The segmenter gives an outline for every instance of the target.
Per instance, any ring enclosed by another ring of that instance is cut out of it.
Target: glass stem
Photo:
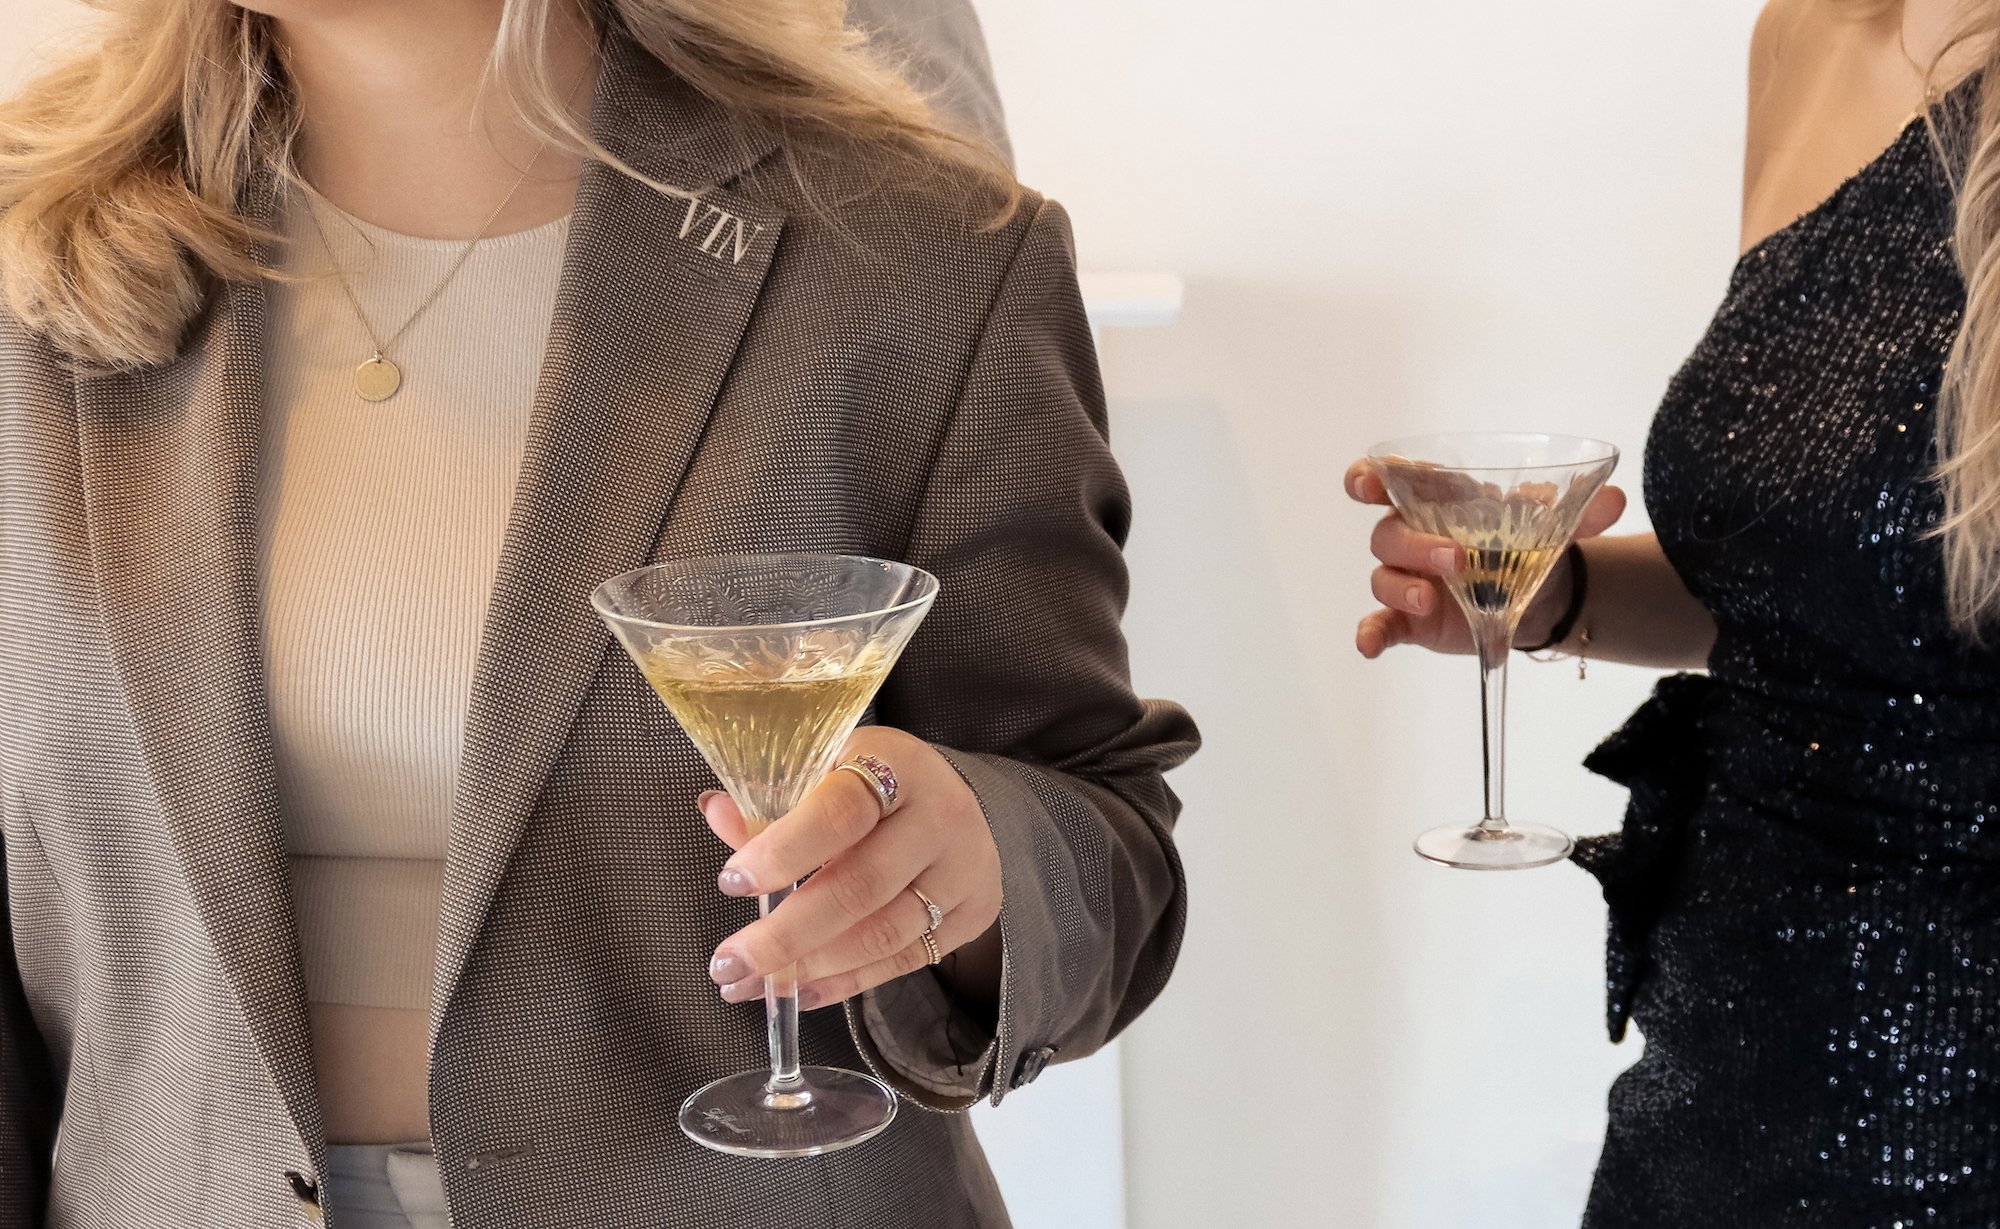
[[[796,966],[792,965],[765,977],[765,998],[771,1066],[771,1078],[767,1089],[773,1093],[786,1093],[801,1088],[798,1006]],[[760,897],[760,916],[766,916],[789,896],[797,885],[793,885]]]
[[[1485,816],[1478,826],[1487,833],[1500,833],[1508,827],[1504,814],[1504,786],[1505,766],[1504,751],[1507,672],[1511,650],[1512,628],[1495,622],[1482,628],[1475,623],[1474,632],[1481,674],[1484,789]]]

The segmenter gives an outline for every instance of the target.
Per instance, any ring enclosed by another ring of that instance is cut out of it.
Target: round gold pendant
[[[395,363],[378,355],[356,367],[355,373],[355,386],[359,396],[370,402],[378,402],[388,399],[398,391],[401,381],[401,372]]]

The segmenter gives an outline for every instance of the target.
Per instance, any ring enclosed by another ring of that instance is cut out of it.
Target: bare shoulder
[[[1817,207],[1847,180],[1882,154],[1922,105],[1930,86],[1928,64],[1920,68],[1904,35],[1908,17],[1921,15],[1928,0],[1910,0],[1902,5],[1874,0],[1771,0],[1760,14],[1751,42],[1741,245],[1745,250]]]
[[[1760,95],[1770,83],[1776,59],[1788,28],[1796,22],[1798,12],[1803,6],[1799,0],[1767,0],[1756,19],[1750,43],[1749,94],[1753,115]]]
[[[1754,25],[1749,49],[1745,167],[1745,198],[1747,203],[1770,141],[1771,109],[1765,104],[1775,82],[1781,49],[1797,23],[1799,10],[1810,6],[1798,0],[1766,0]]]

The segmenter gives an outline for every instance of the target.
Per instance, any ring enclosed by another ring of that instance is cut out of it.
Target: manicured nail
[[[798,994],[798,1008],[803,1011],[817,1008],[826,1000],[822,991],[813,987],[800,987]]]
[[[1413,584],[1406,590],[1406,605],[1412,612],[1421,612],[1425,589],[1425,586]]]
[[[750,876],[744,871],[738,868],[726,866],[718,877],[718,888],[725,895],[741,897],[755,894],[754,884]]]
[[[1459,569],[1458,551],[1454,548],[1440,546],[1431,552],[1430,561],[1434,570],[1441,574],[1453,574]]]
[[[721,998],[730,1003],[742,1003],[761,996],[762,992],[761,984],[754,984],[749,981],[727,983],[720,987]]]
[[[726,989],[743,979],[750,972],[747,962],[740,956],[732,952],[722,951],[715,954],[710,963],[709,972],[712,979]]]

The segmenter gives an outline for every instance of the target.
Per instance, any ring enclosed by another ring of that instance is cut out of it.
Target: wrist
[[[1571,638],[1580,622],[1588,591],[1588,569],[1581,546],[1573,541],[1565,551],[1553,575],[1533,602],[1516,637],[1518,649],[1529,653],[1558,648]]]
[[[1566,555],[1557,564],[1524,613],[1514,638],[1518,646],[1544,643],[1567,609],[1573,588],[1571,573]]]

